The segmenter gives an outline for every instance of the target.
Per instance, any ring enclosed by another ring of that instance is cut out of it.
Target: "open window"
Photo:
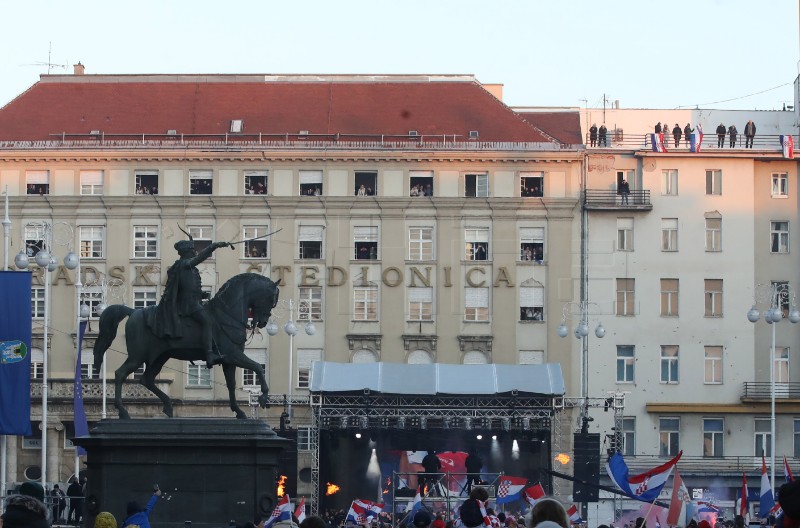
[[[250,171],[244,171],[244,190],[245,194],[262,195],[268,194],[268,171],[263,171],[254,170]]]
[[[378,260],[378,226],[356,226],[354,229],[354,251],[355,249],[354,259],[361,260]]]
[[[213,170],[190,170],[190,195],[208,195],[212,194]]]
[[[488,197],[489,194],[488,189],[488,174],[484,173],[477,174],[465,174],[465,197]]]
[[[26,195],[48,195],[50,190],[49,179],[49,171],[45,170],[26,171]]]
[[[543,321],[544,291],[543,285],[535,281],[530,281],[531,285],[524,285],[519,288],[520,294],[520,321]]]
[[[544,178],[542,172],[533,172],[531,173],[522,173],[520,177],[520,197],[543,197],[543,186]]]
[[[299,173],[300,188],[299,192],[300,196],[321,196],[323,193],[323,174],[321,170],[301,170]]]
[[[300,226],[298,242],[299,248],[299,259],[320,259],[322,255],[322,246],[323,226]]]
[[[434,196],[433,191],[433,171],[410,171],[410,186],[409,195],[413,197],[421,196],[424,197],[430,197]]]
[[[544,228],[538,227],[526,227],[520,229],[520,261],[542,262],[543,258],[544,238]]]
[[[465,259],[469,261],[484,261],[488,260],[489,246],[489,228],[467,228],[465,231],[465,242],[466,252]]]
[[[140,172],[135,172],[135,190],[136,194],[145,194],[158,195],[158,172],[154,171]]]
[[[192,237],[194,242],[195,251],[199,253],[210,245],[212,241],[213,233],[212,226],[189,226],[188,231]]]
[[[355,171],[355,190],[354,194],[357,196],[373,196],[377,194],[377,171]]]

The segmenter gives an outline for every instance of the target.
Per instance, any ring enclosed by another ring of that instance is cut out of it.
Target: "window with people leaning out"
[[[543,197],[543,175],[540,173],[529,173],[527,174],[522,174],[520,178],[520,197]]]
[[[434,196],[433,189],[433,180],[432,171],[411,171],[409,181],[410,183],[409,196],[416,197],[430,197]]]
[[[146,172],[138,173],[135,174],[135,190],[136,194],[143,194],[158,195],[158,172]]]
[[[373,196],[377,194],[377,172],[373,171],[355,171],[355,187],[354,196]]]

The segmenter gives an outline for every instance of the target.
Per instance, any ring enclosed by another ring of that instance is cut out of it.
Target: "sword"
[[[230,242],[229,244],[232,250],[236,248],[232,247],[235,245],[257,240],[265,238],[273,235],[281,231],[283,229],[281,228],[264,235],[236,242]]]

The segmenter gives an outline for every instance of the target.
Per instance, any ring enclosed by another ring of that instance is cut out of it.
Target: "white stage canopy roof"
[[[565,387],[560,364],[522,365],[500,364],[437,364],[363,363],[342,363],[318,361],[312,364],[310,391],[318,393],[346,393],[366,390],[387,394],[411,394],[424,395],[447,394],[457,395],[504,394],[514,391],[521,393],[554,396],[565,395]]]

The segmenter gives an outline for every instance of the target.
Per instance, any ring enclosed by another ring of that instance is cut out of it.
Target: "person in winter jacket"
[[[127,516],[122,524],[122,528],[131,527],[146,528],[150,528],[149,516],[158,499],[162,493],[160,489],[156,489],[143,510],[136,501],[132,501],[127,504]]]

